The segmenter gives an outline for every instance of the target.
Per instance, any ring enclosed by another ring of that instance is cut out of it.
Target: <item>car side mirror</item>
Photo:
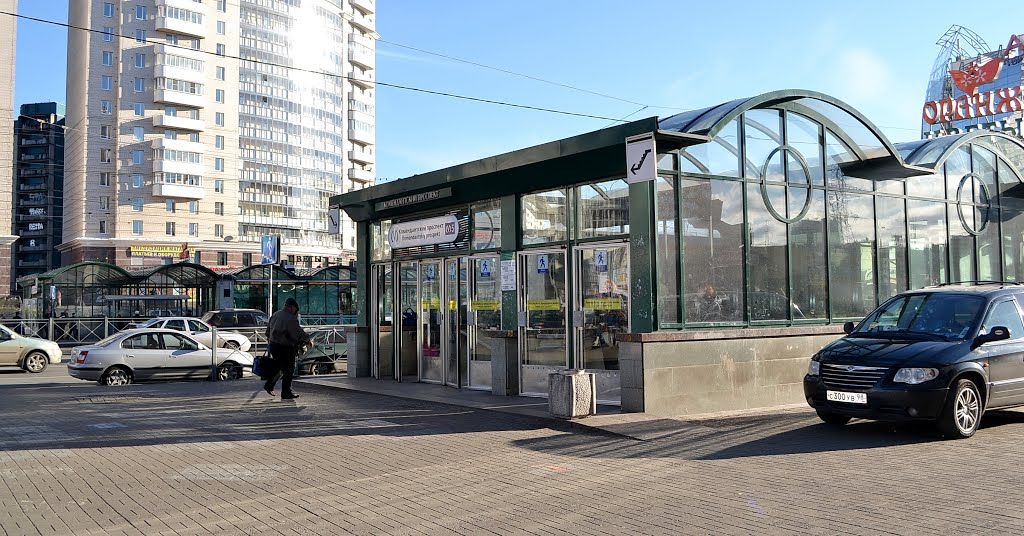
[[[855,328],[855,324],[851,321],[848,321],[844,323],[843,327],[844,333],[848,334],[852,333]]]
[[[1010,333],[1008,328],[1004,326],[996,326],[991,328],[987,334],[979,335],[975,340],[973,346],[975,348],[984,344],[1002,340],[1006,340],[1010,338]]]

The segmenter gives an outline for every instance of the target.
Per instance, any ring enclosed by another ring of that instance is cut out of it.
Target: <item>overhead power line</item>
[[[571,116],[618,122],[626,122],[616,118],[529,105],[469,96],[446,92],[382,82],[374,80],[364,80],[348,76],[270,62],[228,54],[218,54],[212,51],[196,50],[186,47],[169,43],[160,43],[171,48],[176,48],[218,57],[234,59],[251,63],[313,74],[356,82],[371,84],[403,90],[483,103]],[[126,39],[136,40],[136,37],[118,33],[109,33],[104,31],[41,18],[0,11],[0,15],[5,15],[21,19],[82,31],[106,35],[111,35]]]

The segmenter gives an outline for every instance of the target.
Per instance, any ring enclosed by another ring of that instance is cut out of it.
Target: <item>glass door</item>
[[[419,297],[418,302],[419,350],[419,380],[427,382],[440,383],[444,381],[444,366],[441,355],[441,332],[443,324],[441,305],[441,263],[437,261],[424,261],[419,264]]]
[[[418,289],[418,271],[417,264],[412,262],[403,262],[398,265],[399,294],[398,299],[398,316],[393,327],[398,347],[398,370],[396,377],[399,381],[410,380],[415,382],[418,378],[418,310],[419,306]]]
[[[445,305],[444,317],[443,350],[445,366],[445,384],[455,387],[460,387],[466,384],[466,369],[468,349],[467,312],[467,258],[461,257],[454,259],[448,259],[444,261],[446,275],[444,287]]]
[[[374,298],[374,310],[371,316],[372,328],[376,336],[371,353],[371,370],[373,377],[380,379],[394,377],[395,335],[393,328],[394,308],[394,290],[392,270],[392,264],[379,264],[372,267],[373,276],[371,280],[372,287],[371,291]]]
[[[519,324],[520,334],[521,383],[520,394],[546,395],[548,391],[548,374],[568,367],[567,336],[567,288],[566,254],[564,250],[520,252],[519,256],[520,292]]]
[[[498,256],[490,256],[470,259],[470,311],[468,321],[469,346],[468,381],[469,388],[484,389],[491,389],[492,385],[491,359],[494,350],[493,345],[500,339],[493,339],[487,336],[487,331],[501,330],[501,296],[499,271],[500,265]]]
[[[580,247],[574,248],[574,350],[573,354],[576,367],[595,373],[596,377],[598,400],[603,403],[621,404],[618,340],[621,334],[629,332],[629,267],[628,246],[620,243]]]

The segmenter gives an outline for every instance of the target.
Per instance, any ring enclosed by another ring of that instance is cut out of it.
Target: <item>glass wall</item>
[[[862,159],[880,156],[881,144],[866,139],[865,131],[839,132],[835,121],[824,121],[817,109],[784,105],[777,109],[750,110],[729,123],[713,141],[659,156],[655,225],[658,287],[658,316],[663,329],[695,325],[789,324],[861,318],[883,300],[905,290],[955,281],[1024,280],[1024,184],[1006,159],[1024,151],[1000,138],[998,145],[979,137],[955,150],[934,173],[902,180],[884,176],[884,167],[874,171]]]

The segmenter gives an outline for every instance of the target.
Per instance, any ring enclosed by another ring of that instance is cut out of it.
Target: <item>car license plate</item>
[[[867,404],[867,400],[866,393],[855,393],[835,391],[828,390],[827,393],[827,400],[831,401],[858,404]]]

